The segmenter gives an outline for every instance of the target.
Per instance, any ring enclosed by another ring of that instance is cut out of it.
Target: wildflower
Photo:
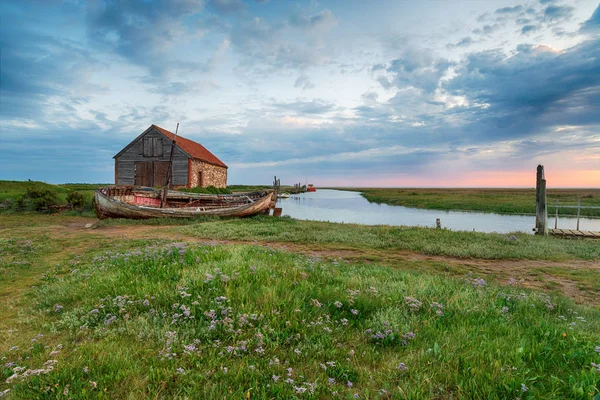
[[[334,303],[335,307],[340,308],[344,305],[339,301],[337,301]]]
[[[410,308],[415,311],[420,309],[422,305],[422,301],[421,303],[418,299],[408,296],[406,297],[405,298],[405,302],[408,306]]]
[[[304,393],[307,389],[303,387],[294,387],[294,388],[298,394]]]
[[[486,285],[487,283],[484,279],[480,278],[475,278],[470,282],[472,283],[474,287],[482,287]]]
[[[354,397],[355,398],[359,398],[359,394],[358,393],[354,394],[353,398]]]
[[[335,384],[335,379],[333,378],[329,378],[328,380],[328,384],[333,385]]]
[[[294,348],[294,352],[298,355],[302,354],[301,353],[301,351],[300,350],[296,348],[295,350]]]
[[[339,321],[343,324],[341,325],[347,325],[348,323],[348,319],[344,318]]]
[[[600,364],[591,363],[592,367],[596,368],[596,372],[600,373]]]
[[[63,308],[63,306],[58,304],[57,303],[54,307],[54,311],[56,312],[60,312]]]
[[[93,389],[97,388],[97,382],[93,381],[89,381],[89,382]]]
[[[380,389],[379,394],[381,395],[385,395],[389,393],[384,389],[382,389],[384,388]]]
[[[521,391],[524,393],[528,391],[528,387],[523,383],[521,385]]]
[[[185,371],[184,369],[180,367],[181,368],[177,368],[176,371],[178,374],[185,375]]]
[[[312,304],[316,307],[321,308],[322,306],[322,304],[316,299],[311,299]]]
[[[335,367],[335,365],[336,365],[334,361],[333,361],[326,362],[327,365],[331,367]]]
[[[284,381],[289,384],[293,384],[294,382],[294,380],[290,378],[288,378]]]
[[[274,382],[278,382],[280,378],[280,376],[274,375],[273,374],[272,378]]]
[[[508,307],[505,306],[501,308],[500,313],[507,313],[509,311]]]
[[[595,352],[598,353],[600,353],[600,346],[596,346],[595,348]]]
[[[401,371],[405,371],[409,369],[408,368],[405,364],[406,363],[401,362],[398,366],[397,369]]]
[[[352,309],[351,312],[353,315],[358,315],[359,313],[359,311],[355,309]]]
[[[86,366],[83,368],[83,372],[87,374],[89,372],[89,368],[90,367]]]
[[[92,310],[87,314],[94,315],[99,313],[99,310],[98,309],[94,309]]]
[[[347,386],[350,387],[348,388],[353,387],[353,383],[351,381],[347,381]]]

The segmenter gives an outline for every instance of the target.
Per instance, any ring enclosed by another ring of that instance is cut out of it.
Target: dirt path
[[[428,270],[451,276],[463,276],[468,273],[478,276],[484,276],[499,283],[514,284],[524,287],[531,287],[549,291],[558,291],[572,298],[577,302],[600,306],[600,300],[596,288],[588,282],[600,272],[600,263],[582,260],[555,261],[539,260],[498,260],[464,259],[446,256],[435,256],[406,251],[400,251],[377,249],[349,249],[341,245],[327,244],[309,245],[285,242],[219,240],[210,238],[201,238],[193,236],[184,236],[180,233],[169,232],[166,226],[151,226],[147,225],[102,227],[95,229],[85,228],[86,222],[71,222],[65,225],[49,227],[53,235],[62,236],[100,235],[112,238],[135,239],[159,239],[200,243],[233,244],[244,244],[257,245],[299,253],[314,257],[332,259],[341,259],[351,262],[372,262],[404,270]]]

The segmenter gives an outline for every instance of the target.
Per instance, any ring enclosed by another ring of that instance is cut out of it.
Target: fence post
[[[555,224],[554,229],[557,229],[558,215],[558,209],[559,201],[557,198],[555,208]]]
[[[548,234],[547,225],[547,213],[546,190],[546,182],[544,174],[544,168],[542,165],[538,165],[537,169],[536,184],[536,226],[535,228],[536,234],[545,236]]]
[[[580,213],[581,203],[581,199],[578,199],[577,219],[577,226],[576,230],[579,231],[580,221]]]

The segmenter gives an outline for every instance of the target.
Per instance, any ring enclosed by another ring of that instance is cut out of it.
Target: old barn
[[[159,186],[164,186],[168,169],[172,143],[174,137],[173,133],[155,125],[151,126],[113,157],[115,161],[115,184],[124,185]],[[220,188],[225,188],[227,184],[227,166],[201,144],[177,135],[173,160],[172,175],[172,184],[174,188],[187,188],[212,186]]]

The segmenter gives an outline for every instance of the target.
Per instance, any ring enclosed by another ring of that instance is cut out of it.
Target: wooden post
[[[580,215],[581,199],[578,199],[577,219],[577,226],[576,230],[579,231],[580,221]]]
[[[441,222],[440,218],[437,218],[436,221],[436,227],[437,229],[441,229]]]
[[[538,165],[537,169],[536,184],[536,224],[535,228],[536,234],[545,236],[548,234],[547,225],[547,213],[546,190],[546,182],[544,172],[544,168],[542,165]]]
[[[555,208],[555,222],[554,229],[557,229],[558,215],[558,209],[559,201],[557,198]]]

